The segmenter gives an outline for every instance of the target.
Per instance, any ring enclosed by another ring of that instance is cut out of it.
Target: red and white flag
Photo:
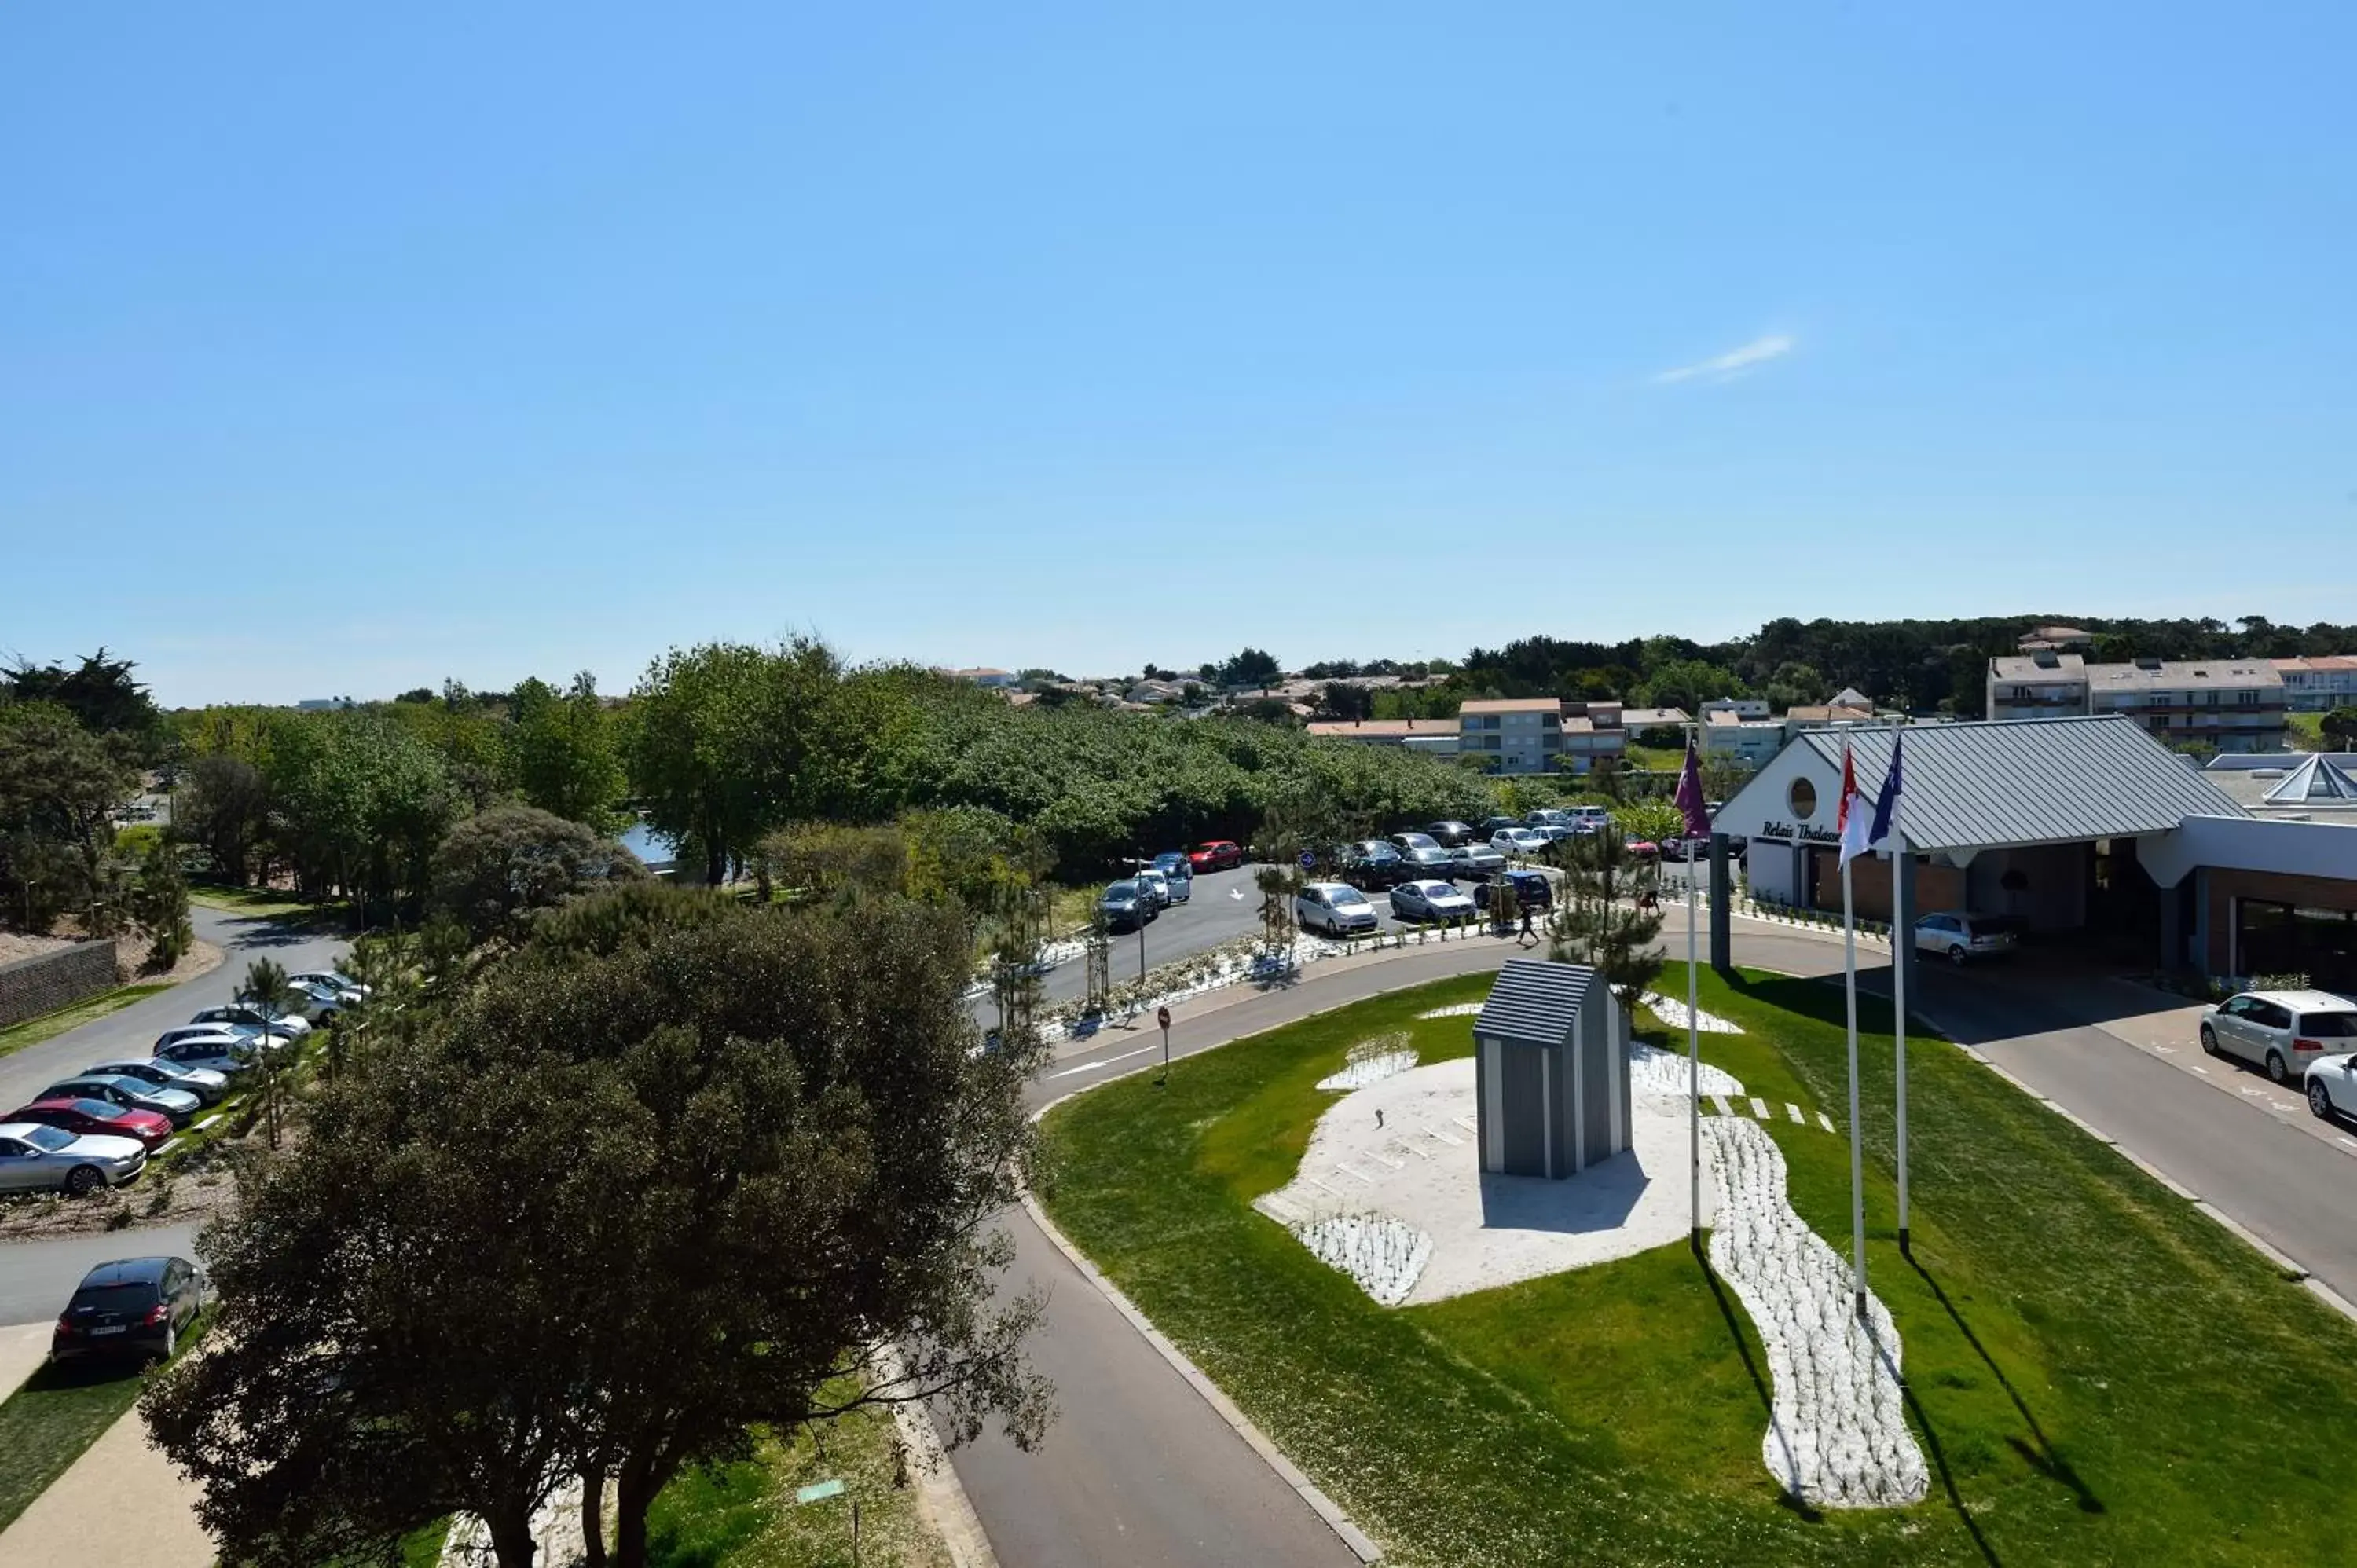
[[[1837,814],[1837,831],[1839,841],[1839,865],[1846,868],[1855,857],[1867,853],[1870,847],[1874,816],[1874,805],[1864,798],[1857,784],[1850,747],[1845,741],[1842,789]]]

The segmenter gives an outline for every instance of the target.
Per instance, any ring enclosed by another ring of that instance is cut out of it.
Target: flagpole
[[[1862,1152],[1859,1096],[1856,957],[1852,873],[1846,853],[1840,869],[1844,914],[1850,1152],[1853,1208],[1855,1305],[1861,1322],[1867,1316],[1862,1181]]]
[[[1699,1055],[1697,922],[1695,878],[1694,855],[1695,842],[1691,836],[1691,823],[1682,825],[1685,832],[1686,909],[1688,931],[1688,963],[1690,1164],[1692,1209],[1690,1244],[1698,1255],[1702,1251],[1701,1200],[1701,1176],[1702,1165],[1699,1126]],[[1689,757],[1695,756],[1695,741],[1689,739]]]
[[[1899,818],[1900,790],[1891,790],[1891,955],[1894,1003],[1898,1240],[1902,1256],[1911,1256],[1909,1224],[1909,1155],[1907,1103],[1907,972],[1913,951],[1913,909],[1901,903],[1902,876],[1909,851]],[[1900,768],[1899,725],[1893,723],[1891,769]]]

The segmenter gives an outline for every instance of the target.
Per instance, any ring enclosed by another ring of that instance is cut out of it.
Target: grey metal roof
[[[1504,964],[1474,1024],[1474,1033],[1533,1045],[1559,1046],[1570,1036],[1596,972],[1590,967],[1516,958]]]
[[[1966,850],[2146,834],[2176,829],[2188,815],[2247,818],[2253,813],[2126,715],[2110,714],[1907,726],[1900,822],[1910,847],[1923,851]],[[1804,731],[1792,744],[1809,746],[1838,770],[1845,742],[1853,747],[1857,785],[1870,803],[1880,789],[1891,750],[1892,730],[1867,726],[1837,732]]]

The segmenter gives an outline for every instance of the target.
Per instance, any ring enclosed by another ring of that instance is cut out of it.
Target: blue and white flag
[[[1902,757],[1903,737],[1894,733],[1892,754],[1889,768],[1877,800],[1868,841],[1869,844],[1882,844],[1889,841],[1896,826],[1896,812],[1902,786]]]

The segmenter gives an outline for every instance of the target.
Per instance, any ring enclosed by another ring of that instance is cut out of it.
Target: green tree
[[[1663,923],[1660,912],[1639,909],[1631,900],[1653,880],[1655,865],[1629,851],[1620,832],[1603,832],[1565,841],[1570,847],[1566,859],[1567,895],[1551,923],[1551,957],[1559,961],[1583,963],[1598,971],[1625,1009],[1636,1006],[1638,997],[1659,973],[1663,961],[1655,942]]]
[[[244,885],[269,832],[269,788],[261,769],[242,757],[227,754],[199,756],[189,765],[173,797],[173,830],[202,848],[217,874],[234,885]]]
[[[1721,697],[1747,695],[1748,689],[1731,671],[1698,659],[1673,660],[1650,671],[1641,691],[1646,706],[1678,706],[1692,715],[1700,712],[1702,703]]]
[[[706,883],[719,885],[732,865],[745,863],[763,833],[785,822],[830,814],[853,747],[837,703],[841,670],[830,650],[813,639],[795,639],[774,650],[737,644],[710,644],[672,652],[652,665],[634,693],[633,717],[624,750],[634,790],[646,800],[651,826],[674,839],[693,838],[705,850]]]
[[[612,718],[597,693],[593,675],[582,671],[564,693],[533,678],[518,684],[511,700],[519,789],[527,803],[608,834],[620,826],[616,808],[628,789]]]
[[[62,908],[80,906],[92,935],[109,935],[119,914],[108,897],[116,879],[110,875],[114,815],[136,792],[140,782],[133,741],[120,734],[94,735],[83,727],[70,711],[48,701],[32,701],[0,706],[0,871],[31,929],[44,929]]]
[[[1020,1093],[1040,1054],[1018,1040],[983,1053],[963,998],[971,955],[953,913],[888,899],[837,912],[757,912],[684,890],[650,886],[586,902],[447,1004],[397,1058],[371,1052],[316,1101],[312,1133],[211,1236],[221,1326],[211,1349],[161,1374],[142,1402],[156,1441],[205,1487],[198,1510],[226,1559],[270,1568],[386,1553],[407,1530],[454,1510],[483,1516],[503,1568],[531,1563],[531,1511],[567,1473],[615,1496],[617,1568],[642,1568],[648,1504],[683,1469],[749,1454],[756,1430],[825,1421],[858,1405],[929,1398],[961,1441],[995,1419],[1028,1445],[1045,1425],[1046,1391],[1019,1355],[1038,1303],[991,1304],[990,1283],[1010,1255],[992,1219],[1013,1197],[1033,1139]],[[857,1391],[840,1403],[822,1393],[846,1378]],[[883,1345],[901,1349],[897,1371],[879,1363]]]
[[[625,847],[599,836],[582,823],[526,804],[497,805],[454,825],[433,854],[430,906],[464,923],[473,942],[499,933],[514,934],[532,914],[616,882],[645,876],[644,867]]]
[[[148,846],[141,860],[137,878],[132,888],[132,917],[151,941],[148,967],[159,972],[171,970],[193,943],[188,883],[181,865],[179,843],[169,839],[160,839]]]
[[[2357,747],[2357,707],[2343,706],[2326,713],[2319,721],[2320,734],[2339,748],[2347,749]]]
[[[289,981],[286,971],[272,959],[253,960],[235,995],[260,1015],[264,1031],[256,1047],[258,1088],[268,1144],[274,1150],[281,1147],[286,1081],[295,1050],[287,1036],[277,1033],[277,1026],[285,1018]]]
[[[0,671],[0,691],[7,700],[23,703],[52,703],[70,713],[83,728],[94,735],[121,735],[131,743],[134,757],[148,761],[160,755],[166,734],[162,717],[145,686],[132,677],[136,665],[129,660],[110,660],[103,646],[71,669],[60,664],[36,666],[24,660]]]
[[[1282,668],[1275,658],[1264,650],[1247,647],[1225,661],[1219,672],[1220,682],[1231,687],[1265,688],[1282,676]]]

